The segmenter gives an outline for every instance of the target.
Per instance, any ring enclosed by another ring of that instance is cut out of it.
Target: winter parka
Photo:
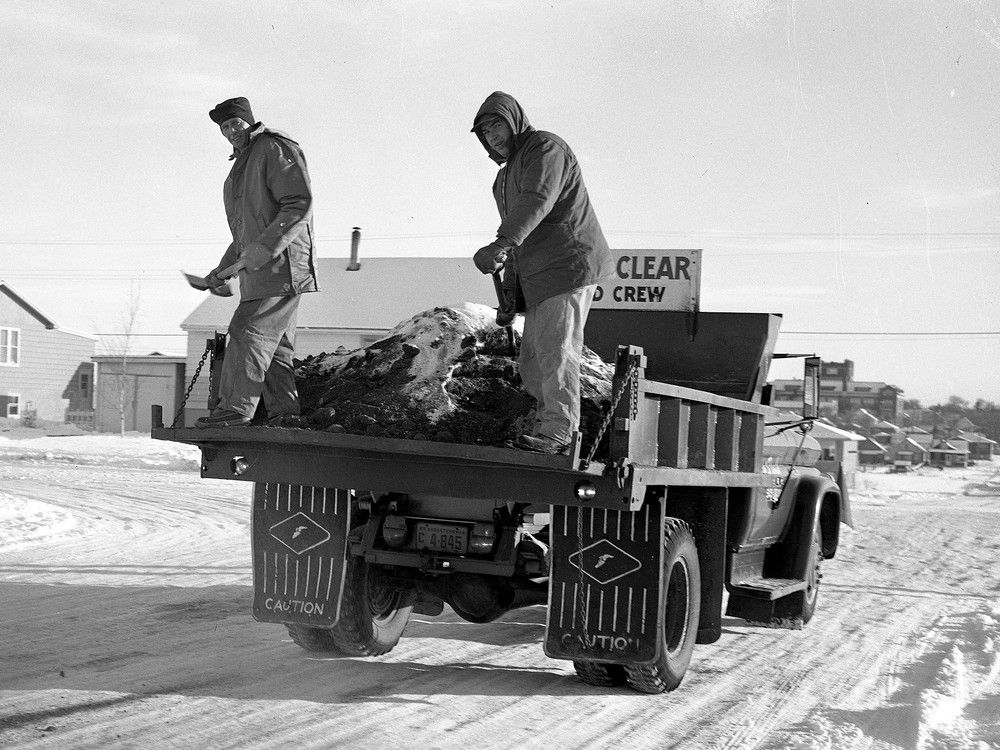
[[[244,269],[239,272],[241,298],[245,301],[317,291],[312,220],[312,194],[304,155],[298,144],[283,133],[271,130],[258,123],[251,132],[246,147],[233,153],[234,162],[224,187],[225,208],[233,239],[215,271],[219,271],[234,263],[249,245],[256,242],[269,252],[272,259],[256,270]]]
[[[514,258],[528,308],[553,296],[607,280],[613,272],[613,264],[608,245],[591,204],[577,159],[567,144],[559,136],[532,128],[519,102],[504,92],[493,92],[476,113],[473,130],[492,159],[502,165],[493,185],[493,192],[501,218],[497,236],[515,243]],[[506,160],[489,145],[477,125],[489,116],[499,116],[509,124],[515,137],[512,152]]]

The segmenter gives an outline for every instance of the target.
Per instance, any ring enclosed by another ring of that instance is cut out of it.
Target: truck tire
[[[820,581],[822,577],[821,570],[821,563],[823,559],[822,540],[820,530],[818,526],[814,532],[810,553],[810,558],[812,562],[806,574],[806,589],[798,591],[780,599],[775,603],[776,619],[781,626],[790,629],[800,629],[812,619],[818,603]]]
[[[577,674],[582,681],[587,684],[600,687],[612,687],[624,684],[626,680],[625,668],[621,665],[615,664],[609,664],[590,661],[582,661],[574,660],[573,664]]]
[[[409,590],[397,584],[390,584],[377,567],[369,564],[360,556],[348,555],[340,617],[336,625],[330,631],[332,640],[338,652],[350,656],[376,656],[389,653],[399,641],[413,608],[414,598]]]
[[[691,659],[696,641],[700,611],[700,570],[695,542],[689,526],[677,518],[667,518],[665,522],[664,558],[665,600],[663,619],[661,654],[657,661],[648,665],[626,665],[625,670],[629,685],[640,692],[654,694],[674,690],[680,685]]]
[[[313,627],[295,624],[285,624],[289,634],[295,644],[308,651],[318,653],[341,654],[334,640],[331,629]]]

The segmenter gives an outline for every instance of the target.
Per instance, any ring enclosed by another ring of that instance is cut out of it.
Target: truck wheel
[[[285,624],[290,636],[295,643],[302,648],[310,652],[340,654],[340,651],[334,640],[330,629],[293,624]]]
[[[806,588],[779,599],[775,604],[776,610],[776,618],[782,626],[791,629],[800,629],[811,620],[815,612],[818,601],[820,581],[822,577],[821,570],[821,562],[823,558],[821,533],[818,527],[814,532],[810,553],[811,564],[806,574]]]
[[[398,643],[412,611],[414,599],[406,588],[385,578],[378,568],[367,563],[361,556],[348,555],[340,617],[330,632],[335,646],[342,654],[352,656],[375,656],[387,653]]]
[[[612,687],[624,684],[626,680],[625,668],[621,665],[595,662],[574,660],[573,664],[577,674],[582,681],[587,684],[600,687]]]
[[[689,525],[675,518],[667,518],[665,525],[665,557],[664,564],[665,592],[661,652],[659,659],[650,665],[630,665],[625,667],[628,682],[637,691],[653,694],[674,690],[679,686],[689,665],[695,644],[700,613],[700,570],[695,542]]]

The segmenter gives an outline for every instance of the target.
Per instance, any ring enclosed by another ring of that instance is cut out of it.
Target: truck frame
[[[153,438],[194,444],[202,450],[201,476],[252,482],[253,617],[259,621],[284,624],[295,642],[307,650],[350,656],[378,656],[395,647],[412,612],[439,615],[446,604],[467,621],[486,624],[514,608],[546,606],[545,654],[551,658],[572,660],[581,680],[597,686],[628,685],[647,694],[669,691],[681,684],[696,645],[720,639],[723,613],[769,627],[800,628],[812,618],[818,602],[821,562],[836,555],[840,523],[851,523],[848,498],[835,479],[812,468],[818,445],[808,434],[809,420],[780,421],[762,400],[780,315],[592,310],[586,333],[587,345],[615,364],[612,406],[603,422],[609,437],[606,459],[583,456],[578,434],[568,455],[539,455],[511,449],[267,427],[193,429],[162,426],[162,411],[154,407]],[[631,345],[617,344],[626,330]]]

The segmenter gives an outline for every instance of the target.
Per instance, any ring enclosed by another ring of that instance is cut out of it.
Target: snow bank
[[[8,461],[53,462],[87,465],[104,465],[120,467],[140,467],[177,470],[198,470],[200,463],[200,451],[195,446],[156,440],[137,433],[130,433],[123,437],[118,435],[90,434],[17,440],[0,436],[0,456]]]
[[[38,540],[50,540],[63,536],[77,526],[77,519],[66,509],[32,499],[19,497],[0,492],[0,548],[8,552],[17,547],[26,545]]]

